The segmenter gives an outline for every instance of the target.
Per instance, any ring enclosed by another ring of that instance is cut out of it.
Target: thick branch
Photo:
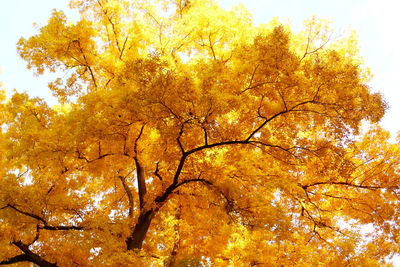
[[[230,141],[225,141],[217,143],[200,146],[191,150],[187,151],[186,154],[189,155],[196,152],[206,149],[221,146],[237,144],[246,144],[261,145],[267,147],[275,148],[280,149],[289,153],[290,153],[290,150],[297,149],[303,149],[305,148],[295,146],[295,147],[284,148],[284,147],[278,145],[274,145],[266,143],[260,141],[244,140],[234,140]]]
[[[2,261],[0,261],[0,265],[7,265],[16,263],[20,262],[29,261],[29,257],[27,255],[23,254],[19,255],[18,255],[6,260]]]
[[[315,103],[314,99],[306,101],[302,102],[301,102],[295,105],[289,109],[285,108],[285,110],[282,110],[282,111],[275,114],[269,118],[265,119],[265,121],[258,127],[252,132],[250,134],[245,140],[246,141],[248,141],[258,132],[268,123],[274,119],[286,113],[288,113],[294,110],[298,107],[303,105],[311,103]]]
[[[144,174],[144,171],[139,161],[138,156],[137,144],[139,140],[142,135],[145,125],[142,125],[138,136],[135,141],[134,145],[134,149],[135,155],[133,158],[135,162],[136,168],[138,186],[138,190],[139,198],[140,208],[144,208],[144,200],[147,190],[146,191],[146,186]]]
[[[208,148],[212,148],[214,147],[227,145],[236,144],[249,144],[250,142],[251,141],[241,140],[233,140],[231,141],[226,141],[200,146],[191,150],[187,151],[186,154],[189,155],[194,153]]]
[[[193,178],[195,179],[190,179],[182,181],[182,182],[170,185],[164,192],[161,196],[159,196],[154,200],[158,203],[161,203],[165,201],[169,196],[172,192],[181,186],[192,182],[200,182],[207,185],[213,185],[212,182],[209,181],[205,179],[199,178]]]
[[[127,238],[126,242],[128,250],[139,249],[141,248],[145,237],[150,226],[152,220],[154,216],[159,209],[164,203],[164,202],[173,191],[179,187],[185,184],[192,182],[202,182],[209,185],[212,185],[212,183],[206,180],[198,178],[198,179],[185,180],[180,183],[171,184],[166,190],[163,195],[156,198],[155,201],[159,206],[154,209],[150,209],[148,210],[142,209],[138,219],[138,221],[133,230],[131,235]],[[181,162],[182,166],[184,162],[184,158]]]
[[[57,267],[57,265],[50,262],[42,258],[42,257],[35,253],[30,250],[28,245],[25,244],[20,241],[14,241],[13,244],[18,247],[21,251],[23,251],[26,256],[27,260],[36,264],[41,267]]]
[[[157,211],[153,210],[154,209],[146,210],[142,209],[137,222],[133,230],[131,235],[127,238],[126,243],[128,251],[129,250],[137,249],[141,249],[144,240],[151,223],[152,219]]]
[[[39,226],[39,229],[50,230],[63,230],[61,231],[68,230],[82,230],[85,228],[81,226],[54,226],[46,225],[44,226]]]
[[[156,163],[156,168],[154,172],[154,175],[161,181],[163,181],[163,179],[159,172],[159,162]]]
[[[44,224],[47,225],[47,223],[45,219],[39,216],[32,213],[26,212],[19,209],[13,205],[9,204],[6,205],[6,206],[1,209],[3,209],[8,207],[12,209],[13,209],[19,213],[24,215],[35,219],[40,221]]]
[[[183,168],[185,161],[188,155],[187,153],[184,153],[181,158],[176,171],[173,179],[173,183],[168,187],[167,188],[162,195],[158,196],[155,200],[157,203],[161,203],[165,201],[168,197],[171,194],[178,184],[178,180],[181,172]]]

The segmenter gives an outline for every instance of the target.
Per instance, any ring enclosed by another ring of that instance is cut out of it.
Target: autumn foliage
[[[296,33],[277,21],[257,26],[252,25],[251,17],[242,6],[226,12],[211,1],[191,0],[138,1],[116,0],[73,0],[70,5],[81,13],[79,22],[70,22],[62,11],[53,11],[47,25],[40,28],[37,34],[18,43],[19,54],[35,73],[56,72],[60,78],[48,85],[59,102],[51,107],[42,99],[28,97],[27,93],[16,93],[8,99],[2,97],[0,118],[2,126],[0,138],[0,264],[52,266],[382,266],[388,258],[399,251],[399,170],[400,156],[399,145],[388,141],[389,135],[376,124],[384,113],[385,105],[380,95],[372,92],[368,86],[370,74],[357,53],[357,45],[353,34],[336,37],[326,23],[313,18],[306,22],[303,31]],[[359,131],[362,124],[370,126],[368,131]]]

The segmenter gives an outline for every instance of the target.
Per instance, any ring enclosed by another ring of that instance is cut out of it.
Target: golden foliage
[[[114,0],[73,0],[70,5],[81,12],[80,22],[70,23],[62,11],[54,11],[47,24],[36,35],[18,42],[19,55],[40,75],[46,70],[62,74],[49,86],[60,102],[51,108],[43,100],[16,93],[8,100],[1,96],[0,178],[1,264],[29,262],[42,266],[374,266],[385,264],[386,258],[399,251],[399,145],[388,142],[389,134],[374,124],[383,116],[385,105],[380,95],[371,92],[368,86],[369,72],[362,64],[353,35],[333,41],[328,24],[315,18],[306,22],[304,30],[296,34],[276,20],[261,26],[252,26],[251,15],[240,6],[227,12],[211,1],[190,0],[136,1]],[[360,124],[368,119],[372,130],[360,136]],[[365,226],[375,229],[369,235],[365,230]]]

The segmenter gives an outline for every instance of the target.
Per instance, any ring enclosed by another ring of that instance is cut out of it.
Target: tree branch
[[[118,39],[119,35],[115,26],[115,24],[112,20],[110,16],[108,15],[108,11],[105,9],[104,8],[100,1],[97,1],[98,4],[101,8],[105,17],[107,18],[107,20],[110,24],[114,35],[114,39],[116,44],[116,46],[120,54],[119,58],[121,59],[125,46],[127,39],[126,37],[122,50],[120,47],[119,41]]]
[[[156,168],[154,172],[154,175],[161,181],[163,181],[163,179],[159,172],[159,162],[156,163]]]
[[[92,80],[95,87],[96,89],[97,87],[97,83],[95,78],[94,73],[91,67],[88,62],[87,58],[82,48],[79,40],[74,40],[73,42],[77,43],[78,45],[79,50],[82,55],[83,58],[85,62],[85,67],[89,70],[91,77]]]
[[[30,250],[28,245],[25,244],[20,241],[11,242],[16,246],[22,251],[23,251],[27,259],[27,261],[29,261],[36,264],[41,267],[57,267],[57,265],[50,262],[42,258],[42,257],[35,253]],[[20,255],[21,256],[20,259],[22,259],[22,256]]]
[[[288,113],[295,110],[298,107],[303,105],[312,103],[316,103],[314,99],[310,100],[309,100],[301,102],[293,106],[289,109],[285,108],[285,110],[283,110],[275,114],[269,118],[265,119],[265,121],[251,133],[250,134],[245,140],[246,141],[248,141],[260,130],[269,122],[278,117],[286,113]]]
[[[21,255],[18,255],[6,260],[0,261],[0,265],[7,265],[16,263],[20,262],[29,261],[29,257],[28,256],[24,254],[19,254]]]
[[[134,145],[134,149],[135,155],[133,158],[135,162],[136,168],[138,186],[139,202],[140,208],[144,208],[144,198],[147,192],[146,187],[145,179],[144,175],[144,171],[139,161],[138,156],[137,144],[139,140],[142,135],[145,125],[144,123],[141,128],[138,136],[135,141]]]
[[[85,228],[81,226],[54,226],[46,225],[44,226],[39,226],[39,229],[50,230],[54,230],[52,231],[59,230],[63,230],[61,231],[70,230],[82,230]]]
[[[26,212],[19,209],[13,205],[9,204],[6,205],[6,206],[1,209],[4,209],[8,207],[18,212],[19,213],[24,215],[35,219],[40,221],[45,225],[47,225],[47,223],[45,219],[39,216],[32,213]]]
[[[179,146],[182,153],[183,154],[185,154],[185,150],[181,141],[181,138],[183,133],[184,127],[186,122],[184,122],[181,126],[177,139],[177,142]]]
[[[43,224],[41,227],[39,224],[38,229],[53,230],[83,230],[84,228],[85,227],[77,226],[54,226],[48,225],[48,223],[44,218],[32,213],[26,212],[21,210],[13,205],[9,204],[8,204],[0,209],[10,208],[18,212],[19,213],[37,220],[41,221]]]
[[[348,182],[333,182],[335,181],[329,182],[329,181],[327,182],[317,182],[307,185],[302,185],[301,187],[304,189],[306,189],[310,187],[322,185],[341,185],[345,186],[358,188],[362,189],[375,190],[381,189],[384,187],[374,186],[369,186],[353,184]]]
[[[133,215],[134,202],[133,195],[129,187],[126,182],[126,177],[122,176],[118,176],[119,180],[120,179],[126,193],[128,198],[129,204],[129,217],[132,217]]]
[[[82,159],[86,161],[88,163],[89,163],[99,160],[108,156],[117,155],[114,153],[108,153],[98,156],[97,158],[91,159],[86,158],[81,152],[77,150],[76,152],[78,155],[77,159]]]
[[[206,144],[192,149],[188,151],[185,151],[181,142],[180,138],[183,133],[183,124],[180,130],[177,140],[180,148],[182,152],[182,156],[180,160],[172,182],[166,189],[162,195],[158,196],[155,200],[157,203],[161,203],[165,201],[168,197],[176,188],[179,184],[178,183],[179,177],[184,165],[186,158],[190,155],[196,152],[206,149],[220,146],[236,144],[259,144],[265,146],[278,148],[283,150],[293,155],[290,151],[291,149],[300,148],[298,147],[284,148],[278,145],[273,145],[256,141],[251,141],[250,139],[269,122],[279,116],[292,111],[298,107],[307,104],[311,103],[315,103],[313,98],[312,100],[303,101],[293,106],[289,109],[284,110],[275,114],[269,118],[265,119],[263,123],[252,132],[249,135],[246,139],[242,140],[233,140],[220,142],[212,144]]]

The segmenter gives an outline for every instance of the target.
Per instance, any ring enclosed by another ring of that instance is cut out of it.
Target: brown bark
[[[154,200],[157,205],[156,207],[148,210],[142,210],[139,217],[137,222],[133,230],[131,235],[127,238],[126,242],[128,250],[141,249],[142,245],[147,233],[153,218],[160,209],[166,202],[168,198],[173,191],[181,186],[191,182],[201,182],[207,185],[212,185],[212,183],[206,180],[202,179],[192,179],[190,180],[186,180],[182,182],[175,185],[173,184],[169,187],[166,190],[161,196],[159,196]]]
[[[15,256],[6,260],[1,261],[0,264],[1,265],[8,265],[20,262],[29,261],[29,257],[28,256],[24,254],[20,254],[20,255]]]
[[[141,210],[144,206],[145,196],[147,192],[146,187],[144,172],[144,171],[139,162],[136,156],[134,159],[135,160],[137,176],[138,189],[139,199],[139,203]]]
[[[139,161],[138,156],[138,151],[137,147],[138,143],[139,140],[142,135],[145,125],[142,125],[138,136],[135,141],[134,145],[134,149],[135,155],[133,158],[135,162],[136,167],[137,179],[138,188],[139,200],[140,210],[144,207],[145,196],[147,191],[146,188],[145,176],[144,171]]]
[[[151,221],[154,216],[156,212],[155,210],[151,209],[149,210],[143,210],[140,215],[138,219],[138,221],[133,230],[131,236],[127,238],[126,242],[128,250],[141,249],[144,240],[150,225]]]
[[[126,177],[122,176],[118,176],[119,180],[120,179],[124,189],[127,195],[129,203],[129,217],[131,217],[133,216],[134,208],[134,198],[132,193],[131,190],[126,182]]]
[[[14,241],[13,244],[21,250],[24,254],[19,255],[7,260],[3,261],[0,262],[0,265],[12,264],[14,263],[23,262],[25,261],[34,263],[39,266],[42,267],[57,267],[57,265],[46,260],[37,254],[33,252],[29,249],[29,245],[25,244],[20,241]]]

